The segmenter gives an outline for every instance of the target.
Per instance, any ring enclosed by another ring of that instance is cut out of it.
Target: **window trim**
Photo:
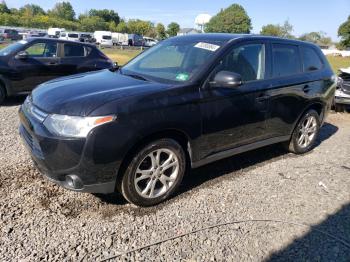
[[[270,79],[281,79],[290,77],[295,76],[301,75],[305,73],[303,70],[303,63],[300,46],[299,44],[286,42],[270,42],[271,54],[271,68]],[[288,75],[280,76],[274,76],[274,65],[273,46],[274,44],[290,46],[294,46],[297,47],[297,53],[299,57],[300,63],[300,71],[301,72]]]

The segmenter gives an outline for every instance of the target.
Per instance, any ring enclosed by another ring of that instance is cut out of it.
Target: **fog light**
[[[83,184],[81,180],[78,176],[74,175],[67,175],[65,178],[66,185],[70,188],[76,189],[80,189],[83,188]]]

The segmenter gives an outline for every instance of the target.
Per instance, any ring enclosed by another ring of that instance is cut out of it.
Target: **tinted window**
[[[321,69],[323,66],[323,64],[320,58],[313,48],[309,47],[302,47],[302,53],[304,65],[304,71],[312,71]]]
[[[112,38],[113,37],[109,36],[104,35],[103,37],[102,35],[102,39],[107,40],[111,40]]]
[[[26,51],[30,57],[56,57],[57,47],[57,43],[51,42],[53,43],[36,43],[27,48]]]
[[[298,49],[298,47],[293,45],[279,44],[273,44],[273,77],[280,77],[284,76],[293,75],[301,72],[301,63],[299,54]]]
[[[69,44],[65,44],[64,47],[64,53],[65,57],[81,57],[85,55],[84,47],[79,45]]]
[[[241,75],[243,81],[249,81],[263,79],[265,74],[265,46],[262,44],[247,44],[233,49],[222,61],[219,70],[231,71],[237,73]]]
[[[79,37],[78,34],[68,34],[68,37],[73,38],[78,38]]]

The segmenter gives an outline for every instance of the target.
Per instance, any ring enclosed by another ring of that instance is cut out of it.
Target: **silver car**
[[[348,105],[349,107],[350,105],[350,67],[346,69],[344,68],[339,69],[340,73],[338,77],[338,80],[337,89],[335,93],[334,105],[336,111],[344,111]]]

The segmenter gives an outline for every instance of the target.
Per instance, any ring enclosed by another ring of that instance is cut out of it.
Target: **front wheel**
[[[139,206],[150,206],[155,205],[169,198],[171,195],[177,188],[181,182],[185,171],[186,163],[186,159],[184,151],[180,145],[174,139],[160,139],[149,144],[137,152],[126,170],[121,182],[120,188],[123,195],[129,202]]]
[[[311,150],[315,144],[320,128],[320,118],[318,114],[315,110],[308,110],[299,121],[295,129],[287,146],[289,151],[296,154],[302,154],[307,152]]]

